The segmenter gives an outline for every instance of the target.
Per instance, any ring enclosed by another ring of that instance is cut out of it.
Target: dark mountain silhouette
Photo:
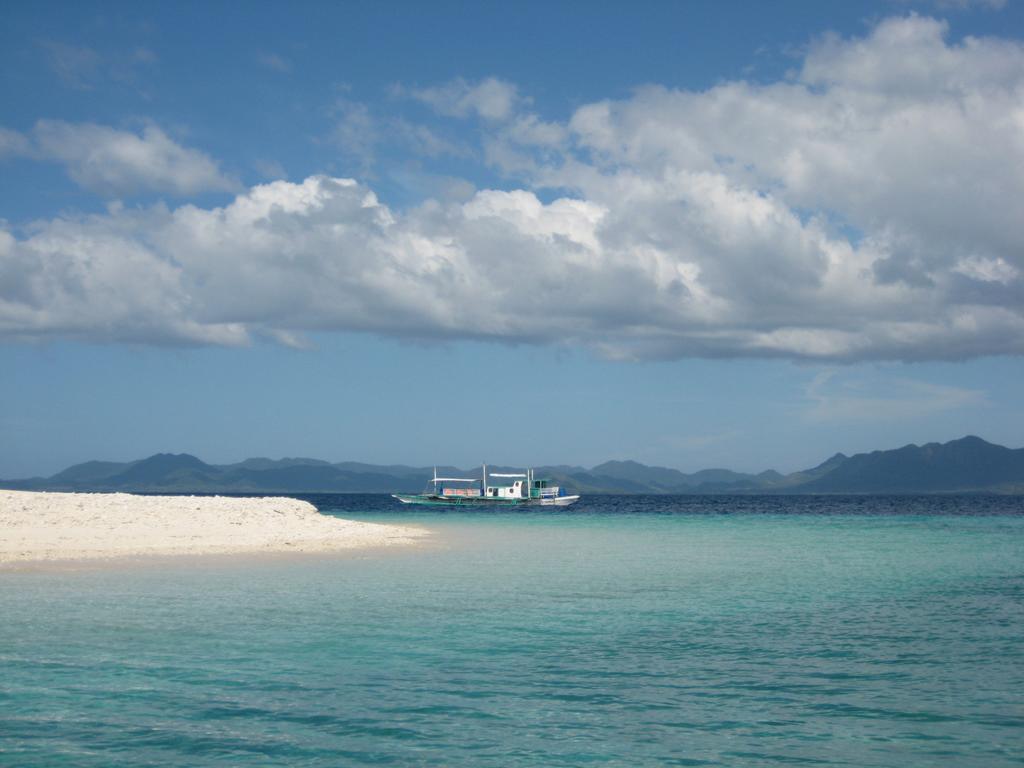
[[[668,491],[688,485],[688,475],[674,469],[654,466],[649,466],[630,460],[624,461],[609,461],[599,465],[590,470],[590,474],[607,479],[625,481],[631,484],[645,486],[650,489],[656,489]]]
[[[74,484],[79,482],[86,483],[106,479],[122,472],[129,467],[130,463],[124,463],[100,461],[89,461],[68,468],[50,478],[51,482]]]
[[[795,472],[785,476],[775,473],[773,477],[766,482],[766,486],[779,490],[792,489],[805,486],[812,481],[829,473],[849,459],[844,453],[836,453],[824,462],[811,469]],[[758,477],[762,477],[767,473],[763,473]]]
[[[1024,492],[1024,449],[1013,450],[989,443],[973,435],[944,444],[930,443],[923,446],[910,445],[894,450],[859,454],[844,460],[830,470],[799,486],[801,492],[866,493],[944,492],[982,490]]]
[[[605,479],[627,483],[633,487],[646,486],[646,492],[685,493],[704,485],[728,484],[756,486],[761,483],[760,476],[740,473],[725,469],[708,469],[689,474],[673,469],[646,465],[630,460],[625,461],[610,461],[593,468],[590,473]]]
[[[217,473],[217,469],[188,454],[157,454],[146,459],[133,463],[125,470],[107,478],[107,481],[128,487],[133,487],[150,485],[157,486],[165,485],[173,486],[182,481],[207,480],[213,479]]]
[[[971,436],[957,440],[847,456],[839,452],[816,467],[787,475],[770,470],[754,475],[713,468],[689,474],[670,468],[649,466],[633,461],[609,461],[590,469],[566,465],[536,468],[536,472],[580,493],[851,493],[855,494],[988,492],[1024,494],[1024,449],[1008,449]],[[158,454],[135,462],[90,461],[67,468],[49,478],[0,481],[0,488],[65,491],[106,491],[288,494],[292,493],[343,492],[372,493],[421,491],[435,468],[346,462],[334,463],[308,458],[253,458],[231,465],[210,465],[189,454]],[[469,470],[439,465],[439,475],[480,478],[480,467]],[[517,471],[511,467],[489,466],[490,472]]]

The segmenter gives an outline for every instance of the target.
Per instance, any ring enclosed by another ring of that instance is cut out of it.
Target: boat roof
[[[479,479],[475,478],[434,478],[430,481],[434,483],[443,482],[479,482]]]
[[[488,477],[525,477],[528,476],[524,473],[488,473]]]

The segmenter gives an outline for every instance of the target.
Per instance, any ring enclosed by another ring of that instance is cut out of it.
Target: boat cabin
[[[519,472],[511,473],[493,472],[489,477],[518,477],[523,479],[516,480],[510,485],[486,485],[483,495],[491,499],[524,499],[528,498],[528,490],[529,486],[526,482],[527,475]],[[486,483],[486,475],[484,475],[484,483]]]
[[[534,478],[532,470],[528,470],[524,473],[492,473],[489,477],[518,478],[509,486],[486,486],[484,495],[491,498],[528,499],[554,498],[562,495],[559,486],[552,485],[550,480],[545,478],[539,479]],[[485,471],[485,484],[487,475]]]
[[[530,498],[549,498],[556,497],[562,494],[559,486],[552,485],[550,479],[532,479],[530,490]]]
[[[538,479],[533,476],[533,470],[529,469],[522,473],[488,473],[486,465],[482,465],[482,479],[467,478],[437,477],[436,467],[431,482],[433,487],[424,492],[426,496],[436,498],[492,499],[514,502],[520,500],[551,500],[565,495],[560,488],[545,478]],[[489,484],[488,481],[496,478],[506,479],[512,482],[506,485]]]

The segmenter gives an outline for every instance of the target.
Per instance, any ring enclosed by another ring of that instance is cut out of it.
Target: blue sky
[[[747,470],[804,468],[832,454],[975,435],[1017,447],[1024,427],[1024,254],[1018,202],[1024,198],[1024,17],[1019,3],[943,3],[436,4],[76,4],[6,8],[0,51],[0,478],[49,473],[88,458],[127,460],[159,451],[188,451],[214,463],[286,454],[387,463],[594,463],[622,457],[689,470],[718,466]]]

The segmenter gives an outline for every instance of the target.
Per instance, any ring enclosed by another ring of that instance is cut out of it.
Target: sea
[[[990,768],[1024,765],[1024,497],[591,496],[568,508],[488,511],[406,507],[386,496],[306,496],[325,513],[360,520],[417,525],[433,532],[423,545],[329,555],[176,558],[0,572],[0,764],[14,766],[858,766]]]

